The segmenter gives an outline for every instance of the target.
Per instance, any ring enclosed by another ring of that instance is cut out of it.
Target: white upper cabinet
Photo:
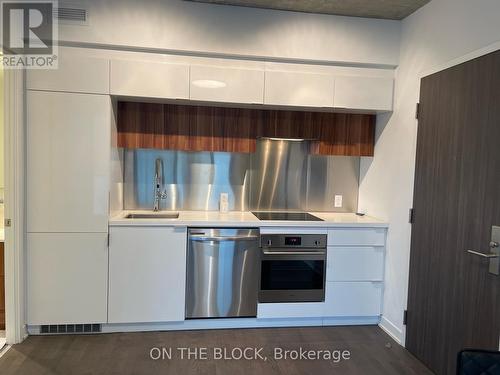
[[[110,71],[110,91],[112,95],[138,97],[176,99],[189,99],[189,66],[187,65],[142,61],[120,60],[112,60]]]
[[[187,228],[161,227],[111,227],[110,232],[109,281],[109,323],[128,323],[151,322],[183,321],[185,316],[186,249],[187,233]]]
[[[334,107],[361,110],[386,111],[392,111],[393,107],[393,92],[394,80],[391,78],[376,77],[356,76],[335,76],[335,83]]]
[[[111,101],[109,96],[38,91],[28,91],[27,98],[27,232],[107,232],[109,189]]]
[[[104,94],[109,94],[109,60],[96,58],[71,56],[61,53],[58,63],[58,69],[53,69],[27,70],[27,88],[35,90],[60,91],[85,93]]]
[[[251,103],[262,104],[264,92],[264,71],[246,69],[228,68],[192,65],[190,73],[190,100],[238,103]]]
[[[29,325],[60,324],[107,323],[107,297],[108,263],[107,233],[27,233],[27,321]]]
[[[298,106],[309,107],[333,107],[334,79],[332,75],[325,74],[275,71],[265,71],[265,90],[264,103],[270,105]]]

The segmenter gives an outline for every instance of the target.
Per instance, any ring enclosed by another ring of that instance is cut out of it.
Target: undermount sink
[[[170,212],[168,213],[132,213],[125,216],[126,219],[176,219],[180,216],[178,212]]]

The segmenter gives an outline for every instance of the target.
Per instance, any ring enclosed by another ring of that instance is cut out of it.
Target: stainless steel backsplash
[[[124,209],[151,209],[153,204],[155,159],[159,158],[163,159],[164,170],[163,175],[167,198],[160,202],[160,208],[168,210],[218,210],[218,205],[220,193],[229,193],[230,210],[244,211],[248,209],[248,198],[247,194],[249,185],[250,159],[248,154],[204,152],[190,152],[142,149],[125,150],[124,161]]]
[[[359,180],[359,157],[323,156],[309,155],[307,142],[292,142],[264,139],[258,141],[257,152],[253,154],[210,152],[191,152],[143,149],[124,149],[124,209],[152,209],[153,201],[155,159],[162,158],[164,166],[163,175],[167,198],[161,202],[161,210],[218,210],[220,193],[229,193],[229,209],[236,211],[261,210],[283,210],[328,211],[351,212],[356,211],[357,207]],[[337,194],[343,195],[343,208],[334,208],[334,196]]]

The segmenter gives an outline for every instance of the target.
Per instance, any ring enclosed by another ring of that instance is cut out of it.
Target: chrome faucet
[[[154,181],[155,185],[154,194],[154,204],[153,211],[159,211],[160,205],[160,199],[166,199],[167,195],[165,190],[162,192],[163,178],[163,163],[162,159],[158,158],[155,163],[155,174]]]

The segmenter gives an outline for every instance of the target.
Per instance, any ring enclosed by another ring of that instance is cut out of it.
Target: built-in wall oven
[[[261,274],[259,296],[259,302],[263,303],[280,302],[324,302],[325,292],[326,260],[327,254],[327,235],[321,234],[299,234],[295,235],[281,234],[262,234],[260,239],[261,255]]]

